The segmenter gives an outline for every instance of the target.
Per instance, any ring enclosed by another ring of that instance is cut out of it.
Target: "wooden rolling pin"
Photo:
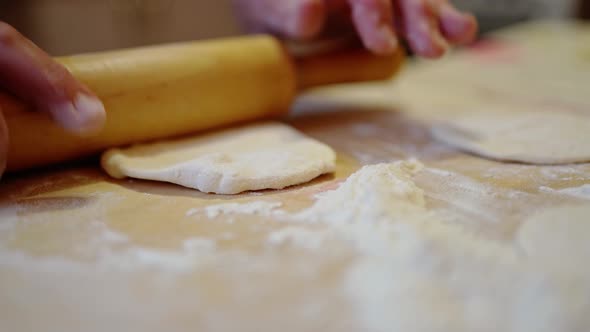
[[[386,79],[395,73],[403,61],[403,53],[388,57],[376,57],[364,51],[338,53],[295,59],[290,56],[281,42],[271,36],[253,36],[218,40],[193,42],[72,56],[57,59],[100,97],[107,111],[107,120],[104,128],[97,136],[79,137],[65,131],[52,122],[48,114],[30,111],[23,103],[6,94],[0,94],[0,107],[5,116],[9,130],[8,171],[14,171],[61,162],[87,156],[111,147],[181,135],[234,123],[277,116],[287,112],[298,91],[315,86],[335,83]]]

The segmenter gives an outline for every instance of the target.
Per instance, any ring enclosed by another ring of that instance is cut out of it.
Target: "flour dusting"
[[[199,213],[204,212],[208,218],[212,219],[222,215],[247,214],[267,217],[282,213],[282,210],[276,210],[283,205],[281,202],[253,201],[254,202],[242,203],[227,203],[207,206],[203,209],[194,208],[187,211],[186,215],[191,216]]]
[[[559,193],[562,193],[570,196],[574,196],[578,198],[589,199],[590,199],[590,184],[586,184],[578,187],[567,188],[558,190]]]
[[[336,223],[347,223],[360,222],[375,223],[389,218],[393,215],[401,215],[424,210],[424,195],[422,190],[411,180],[412,176],[423,168],[422,164],[416,161],[409,161],[390,164],[381,164],[366,166],[348,178],[338,189],[321,194],[315,204],[310,208],[300,213],[296,218],[311,221],[320,221]]]
[[[492,193],[487,184],[461,174],[426,167],[414,160],[365,166],[342,183],[337,189],[317,195],[312,206],[294,214],[284,211],[280,202],[235,200],[230,203],[194,208],[192,199],[185,201],[176,227],[192,228],[173,244],[160,242],[158,236],[146,239],[144,234],[126,231],[133,224],[111,223],[105,218],[84,219],[82,213],[72,221],[63,219],[78,210],[69,210],[38,222],[48,230],[43,240],[48,243],[55,236],[50,232],[77,230],[82,241],[64,256],[59,250],[41,253],[27,250],[19,234],[34,229],[19,221],[17,211],[0,207],[0,279],[16,281],[18,287],[3,287],[0,297],[8,310],[0,314],[9,331],[18,331],[9,324],[22,324],[11,308],[26,308],[37,331],[54,325],[51,314],[57,298],[62,309],[77,316],[77,321],[96,323],[100,330],[157,331],[164,329],[181,331],[187,322],[211,331],[252,331],[271,330],[294,331],[388,331],[521,332],[590,332],[590,271],[584,265],[590,258],[590,233],[587,207],[566,207],[533,215],[528,210],[516,215],[519,227],[508,241],[491,240],[463,224],[447,221],[432,205],[436,199],[483,214],[485,218],[474,218],[473,224],[494,224],[484,215],[512,209],[510,204],[516,197],[530,199],[531,194],[506,188]],[[278,222],[262,229],[258,223],[241,223],[233,228],[226,225],[243,216],[273,217]],[[209,217],[213,222],[205,225],[184,222],[184,216]],[[69,326],[70,316],[55,331],[76,331],[80,326]],[[126,329],[115,325],[122,314],[128,319]],[[100,203],[113,201],[112,197],[101,197]],[[248,228],[247,236],[240,232],[240,228]],[[586,186],[575,189],[584,193]]]
[[[561,194],[577,198],[584,199],[590,199],[590,184],[586,184],[576,187],[572,187],[560,189],[556,189],[546,186],[541,186],[537,189],[541,192],[552,194]]]
[[[279,245],[287,243],[307,249],[325,250],[329,240],[340,239],[352,244],[359,254],[348,270],[342,283],[343,289],[357,309],[366,331],[511,331],[515,332],[560,331],[589,331],[590,321],[584,311],[590,306],[590,273],[573,265],[551,264],[545,259],[560,260],[555,254],[551,258],[535,247],[501,243],[483,238],[455,224],[445,223],[425,208],[424,191],[412,181],[422,168],[421,164],[411,161],[367,166],[351,176],[338,189],[321,194],[314,205],[300,213],[286,218],[291,223],[304,224],[320,224],[328,227],[316,231],[291,226],[270,235],[268,243]],[[544,242],[550,241],[558,228],[562,239],[575,238],[576,250],[571,247],[571,241],[560,241],[560,255],[580,255],[575,262],[580,262],[590,259],[590,232],[576,231],[576,227],[559,227],[559,217],[574,218],[567,209],[551,217],[551,228],[535,226],[535,234],[541,233]],[[533,216],[523,221],[525,225],[537,225],[539,217]],[[586,222],[583,212],[574,224]],[[453,174],[437,174],[451,179]]]
[[[268,237],[268,244],[275,246],[289,245],[308,250],[319,250],[325,242],[329,234],[325,232],[316,231],[310,230],[306,228],[293,226],[289,226],[277,231],[272,232]]]

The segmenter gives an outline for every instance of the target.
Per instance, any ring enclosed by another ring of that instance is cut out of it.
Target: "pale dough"
[[[433,134],[436,139],[468,152],[492,159],[512,161],[535,164],[560,164],[586,162],[590,160],[590,114],[584,114],[580,112],[536,110],[507,110],[489,109],[489,110],[465,114],[433,128]]]
[[[102,166],[107,173],[116,178],[132,177],[142,179],[170,182],[209,193],[226,194],[235,194],[246,191],[269,189],[281,189],[289,186],[307,182],[325,173],[334,172],[336,153],[328,146],[302,134],[289,126],[274,122],[270,122],[230,129],[210,134],[170,141],[135,146],[125,149],[111,149],[102,155]]]

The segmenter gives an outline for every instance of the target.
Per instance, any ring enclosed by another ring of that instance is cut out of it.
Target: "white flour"
[[[590,199],[590,184],[586,184],[578,187],[567,188],[558,190],[559,193],[561,193],[572,196],[585,199]]]
[[[204,212],[208,218],[212,219],[221,215],[240,214],[249,214],[268,217],[274,214],[280,214],[282,211],[275,211],[283,205],[281,202],[253,201],[254,202],[242,203],[228,203],[208,206],[203,209],[191,209],[187,211],[186,215],[191,216],[199,213]]]
[[[193,236],[175,248],[148,247],[101,222],[84,222],[83,236],[88,239],[67,258],[59,255],[40,257],[10,248],[12,235],[18,233],[17,210],[0,208],[0,279],[18,281],[20,286],[0,289],[4,302],[27,309],[35,318],[33,331],[52,326],[56,298],[60,300],[59,306],[85,322],[101,322],[106,324],[102,330],[151,331],[166,329],[191,322],[205,330],[364,331],[428,331],[588,332],[590,327],[587,310],[590,306],[590,270],[585,268],[590,258],[590,234],[587,208],[563,208],[520,218],[524,225],[517,233],[515,241],[506,243],[483,238],[467,227],[443,221],[425,199],[424,191],[433,191],[417,185],[435,180],[456,184],[457,191],[439,199],[451,201],[473,195],[475,200],[488,195],[487,186],[440,170],[425,169],[416,161],[366,166],[351,176],[338,189],[321,194],[310,208],[294,215],[283,211],[281,202],[261,201],[221,204],[188,210],[187,215],[202,214],[215,220],[217,216],[246,214],[277,217],[285,226],[268,235],[262,231],[252,232],[262,236],[251,239],[255,251],[226,249],[224,239],[232,240],[235,234],[224,230],[217,241]],[[283,245],[306,250],[306,255],[282,255]],[[493,197],[508,203],[514,192],[506,190]],[[127,329],[116,325],[122,312],[129,319]],[[80,330],[65,320],[59,331]],[[16,331],[10,324],[22,324],[21,320],[4,320],[9,330]],[[17,317],[10,311],[4,311],[4,317]],[[508,208],[507,203],[492,209]],[[480,209],[491,209],[481,204]]]
[[[560,256],[574,254],[578,266],[559,264],[560,258],[555,255],[548,257],[538,246],[506,245],[481,238],[455,225],[444,223],[425,209],[423,192],[411,179],[422,167],[417,161],[367,166],[353,175],[337,189],[321,195],[312,207],[292,217],[290,222],[322,224],[328,228],[315,232],[305,228],[290,227],[272,234],[267,241],[273,244],[290,244],[308,249],[324,249],[327,241],[338,237],[355,245],[359,255],[348,271],[343,286],[351,301],[356,307],[366,328],[371,331],[532,331],[571,331],[582,332],[590,330],[590,321],[585,310],[590,306],[590,273],[580,268],[590,257],[590,233],[587,226],[574,227],[555,224],[563,216],[575,225],[588,221],[586,217],[590,212],[570,215],[567,209],[549,217],[551,223],[538,223],[544,216],[535,216],[524,222],[535,227],[525,227],[519,236],[519,243],[536,243],[540,241],[551,241],[556,230],[561,230]],[[574,250],[568,238],[576,238]],[[556,260],[551,265],[546,259]]]
[[[540,170],[544,177],[551,179],[568,180],[580,180],[586,178],[585,172],[570,166],[547,166],[540,169]]]
[[[161,250],[133,245],[125,235],[109,230],[106,225],[100,222],[90,222],[88,227],[89,239],[84,245],[76,250],[78,259],[74,260],[58,257],[33,257],[20,252],[16,252],[4,247],[0,244],[0,269],[11,267],[18,267],[24,269],[32,269],[36,266],[47,271],[80,270],[90,269],[94,271],[131,272],[150,270],[171,273],[183,273],[192,271],[204,261],[208,260],[214,254],[216,247],[216,241],[203,238],[190,238],[184,241],[182,247],[176,250]]]
[[[336,190],[327,192],[320,195],[316,203],[310,208],[298,214],[295,218],[311,221],[319,221],[337,223],[351,223],[358,222],[377,223],[389,219],[393,216],[406,215],[424,211],[424,195],[422,190],[416,186],[411,177],[423,168],[423,165],[415,161],[390,164],[381,164],[366,166],[351,176]]]
[[[496,188],[459,173],[455,173],[433,168],[426,168],[420,175],[420,184],[427,193],[429,198],[437,201],[444,202],[450,207],[470,216],[477,216],[477,223],[484,221],[488,223],[496,223],[505,221],[503,217],[515,198],[524,198],[526,194],[518,191],[504,188]]]
[[[271,233],[268,237],[267,242],[272,246],[279,246],[288,244],[298,248],[309,250],[319,250],[325,242],[326,238],[330,235],[326,232],[316,231],[307,229],[302,227],[290,226]]]

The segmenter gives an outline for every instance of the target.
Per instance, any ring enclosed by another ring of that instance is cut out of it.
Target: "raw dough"
[[[449,122],[433,128],[433,135],[438,139],[457,148],[482,156],[495,159],[537,164],[560,164],[586,162],[590,160],[590,115],[575,112],[538,110],[524,111],[514,110],[509,112],[505,110],[491,109],[487,111],[465,114]]]
[[[206,135],[164,142],[134,146],[123,150],[113,149],[105,152],[102,158],[102,166],[108,174],[116,178],[130,177],[169,182],[211,193],[226,194],[236,194],[245,191],[267,189],[279,189],[309,181],[322,174],[332,172],[335,167],[335,153],[330,147],[304,135],[290,127],[280,123],[271,122],[225,130]]]

